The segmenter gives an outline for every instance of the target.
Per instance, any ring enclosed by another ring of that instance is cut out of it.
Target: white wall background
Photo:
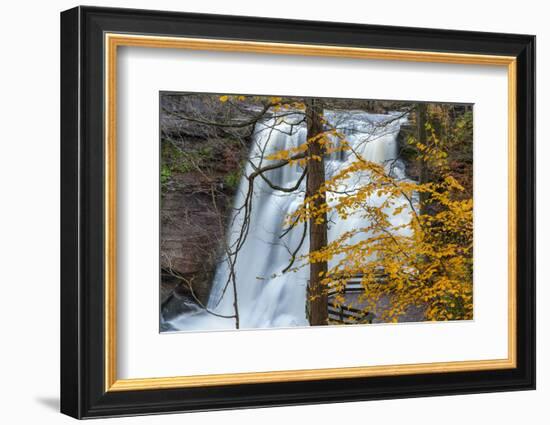
[[[0,421],[7,424],[34,423],[46,424],[69,423],[71,419],[58,414],[59,348],[59,33],[59,12],[79,4],[71,1],[56,0],[47,2],[5,2],[0,17],[1,48],[0,73],[0,261]],[[133,424],[160,423],[215,424],[297,423],[314,419],[320,424],[341,422],[344,417],[354,422],[463,425],[471,422],[508,424],[548,422],[550,415],[546,404],[550,397],[550,316],[545,300],[550,299],[549,274],[543,266],[550,253],[546,238],[550,233],[548,221],[538,220],[538,390],[534,392],[507,393],[262,409],[116,419],[109,422]],[[98,1],[95,5],[261,16],[487,31],[529,33],[537,35],[538,117],[543,124],[550,111],[548,100],[550,65],[550,34],[544,2],[532,0],[487,2],[464,0],[447,3],[436,0],[393,0],[389,2],[361,2],[354,0],[299,2],[292,0],[276,0],[269,2],[238,0],[198,0],[194,1],[156,0]],[[542,160],[550,155],[548,126],[538,125],[538,218],[550,214],[548,198],[543,196],[550,181]]]

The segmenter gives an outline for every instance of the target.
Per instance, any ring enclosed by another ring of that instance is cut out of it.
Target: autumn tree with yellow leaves
[[[355,159],[329,179],[324,181],[322,173],[309,184],[302,206],[287,218],[289,225],[305,222],[322,235],[316,240],[310,236],[310,253],[302,259],[310,266],[310,323],[317,324],[328,324],[327,308],[327,294],[330,288],[337,293],[332,302],[336,305],[346,302],[343,294],[350,279],[360,276],[364,292],[360,299],[365,315],[377,309],[377,303],[384,296],[390,300],[390,307],[380,313],[380,321],[396,321],[412,306],[424,309],[427,320],[460,320],[473,318],[473,199],[454,176],[448,158],[448,149],[467,123],[459,119],[455,128],[442,128],[448,124],[448,112],[436,107],[421,105],[415,111],[415,120],[422,123],[418,134],[409,136],[408,143],[415,152],[423,180],[419,182],[395,178],[385,165],[368,161],[350,147],[342,134],[329,127],[313,133],[308,126],[308,138],[301,147],[271,155],[271,159],[280,159],[301,151],[308,154],[300,160],[307,163],[310,170],[315,166],[323,170],[323,156],[334,152],[334,137],[340,138],[339,148],[347,150]],[[327,216],[335,212],[341,221],[360,214],[368,225],[348,232],[331,241],[326,241]],[[370,176],[343,196],[339,195],[349,178],[359,172]],[[404,210],[409,211],[410,219],[407,223],[393,224],[391,218]],[[373,207],[367,201],[375,196],[384,200]]]
[[[299,220],[323,220],[322,216],[334,209],[343,220],[353,214],[360,214],[368,219],[369,225],[344,234],[321,249],[310,252],[308,258],[309,263],[326,263],[338,256],[339,260],[325,273],[321,275],[323,285],[334,287],[343,291],[348,280],[359,275],[365,291],[366,312],[376,310],[376,302],[383,294],[391,297],[391,308],[383,312],[383,320],[395,321],[411,306],[427,307],[426,317],[430,320],[465,319],[472,317],[472,245],[473,235],[471,199],[460,200],[454,198],[454,194],[463,190],[459,183],[442,169],[442,181],[419,184],[407,182],[399,182],[385,173],[382,166],[358,159],[355,163],[324,184],[320,192],[305,200],[302,208],[295,213]],[[338,198],[334,203],[325,202],[331,191],[338,188],[338,182],[350,172],[366,171],[372,175],[371,181],[360,188],[352,195]],[[422,207],[413,203],[414,192],[427,194],[431,203],[437,205],[437,213],[420,213]],[[394,214],[404,208],[409,208],[411,217],[410,222],[396,226],[391,223],[387,210],[393,210]],[[362,201],[373,195],[384,197],[383,204],[371,208]],[[410,200],[409,205],[395,203],[403,197]],[[363,236],[359,242],[350,242],[352,238],[359,234]],[[324,200],[319,204],[313,204],[315,198]],[[410,233],[403,232],[404,228],[410,229]]]

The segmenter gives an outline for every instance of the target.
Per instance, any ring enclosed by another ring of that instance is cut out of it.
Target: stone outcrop
[[[231,212],[232,201],[239,179],[240,156],[242,148],[237,144],[225,139],[207,140],[194,139],[186,146],[179,146],[183,151],[190,154],[189,158],[179,158],[180,163],[186,164],[186,160],[195,165],[185,168],[174,167],[169,178],[163,186],[161,204],[161,298],[164,302],[175,291],[177,295],[191,297],[206,305],[217,263],[222,257],[228,219]],[[199,156],[195,152],[203,152]]]

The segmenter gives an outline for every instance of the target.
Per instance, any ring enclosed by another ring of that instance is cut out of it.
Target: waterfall
[[[303,200],[306,182],[304,178],[297,190],[288,193],[273,189],[267,182],[258,177],[254,180],[252,203],[247,237],[239,252],[233,268],[236,281],[240,324],[240,328],[258,328],[308,326],[305,309],[306,289],[310,267],[302,267],[295,271],[281,273],[289,264],[291,254],[299,244],[304,230],[299,225],[281,237],[285,232],[285,218],[299,207]],[[392,167],[391,172],[399,178],[404,178],[404,165],[396,160],[398,151],[397,138],[401,125],[406,119],[393,114],[372,114],[361,111],[324,111],[324,117],[344,135],[351,147],[365,159]],[[298,146],[306,141],[306,128],[302,121],[303,116],[297,114],[274,126],[274,118],[270,118],[256,125],[249,156],[234,202],[235,211],[231,219],[226,245],[233,246],[241,234],[244,212],[241,208],[245,201],[250,182],[246,177],[257,168],[274,162],[264,159],[271,153]],[[183,314],[170,322],[171,327],[178,330],[202,330],[231,329],[235,327],[235,319],[220,317],[234,315],[234,295],[231,278],[231,269],[227,257],[223,257],[216,271],[207,308],[219,316],[212,315],[199,308],[190,313]],[[267,171],[266,176],[273,185],[289,188],[297,185],[303,170],[298,164]],[[330,216],[328,234],[329,242],[348,230],[366,226],[363,217],[352,215],[345,220]],[[330,154],[325,161],[327,179],[354,160],[347,150]],[[350,184],[359,184],[370,177],[363,172],[350,177]],[[408,211],[404,210],[393,218],[396,224],[410,220]],[[308,252],[308,236],[296,257]],[[383,200],[376,197],[368,201],[375,205]]]

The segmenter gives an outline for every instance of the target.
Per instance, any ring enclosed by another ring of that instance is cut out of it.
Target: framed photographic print
[[[61,13],[61,160],[62,164],[61,411],[78,418],[531,389],[535,386],[535,269],[534,36],[86,7],[78,7]]]

